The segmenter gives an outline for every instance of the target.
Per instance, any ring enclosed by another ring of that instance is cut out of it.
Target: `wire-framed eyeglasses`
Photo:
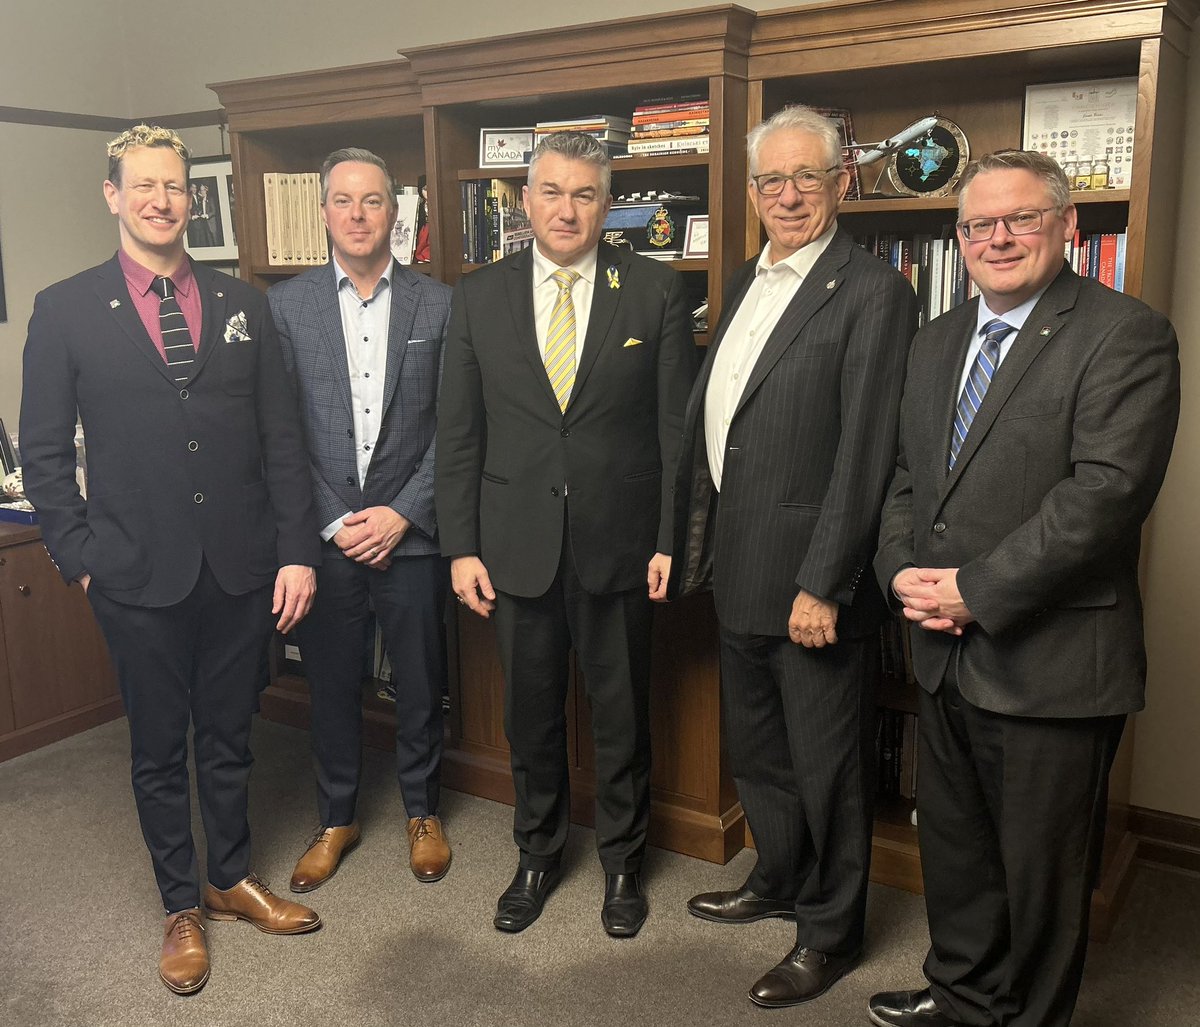
[[[1044,214],[1056,208],[1045,208],[1020,210],[1000,217],[984,218],[973,218],[957,223],[964,239],[972,242],[990,240],[994,234],[996,226],[999,222],[1003,222],[1009,234],[1016,236],[1037,233],[1042,227]]]
[[[842,164],[825,169],[802,169],[789,175],[774,172],[751,176],[756,188],[761,195],[771,197],[780,195],[789,180],[798,192],[808,193],[820,190],[831,173],[841,170]]]

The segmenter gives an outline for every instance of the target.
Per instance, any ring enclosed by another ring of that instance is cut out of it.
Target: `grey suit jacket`
[[[894,463],[898,412],[905,360],[917,322],[917,303],[912,287],[897,271],[857,246],[839,229],[780,319],[750,375],[729,430],[719,499],[709,476],[704,427],[705,399],[713,362],[739,303],[753,280],[756,258],[742,267],[731,284],[722,320],[690,398],[676,496],[672,596],[697,591],[711,580],[719,619],[723,627],[742,633],[786,636],[791,605],[800,589],[839,603],[838,633],[851,638],[873,632],[887,611],[870,573],[880,507]]]
[[[388,506],[412,522],[415,529],[408,531],[395,551],[398,556],[438,553],[433,493],[437,396],[451,289],[443,284],[393,263],[382,425],[363,486],[359,485],[347,354],[332,261],[271,288],[268,297],[288,369],[295,379],[311,462],[314,495],[321,527],[346,513],[372,506]]]
[[[958,567],[958,589],[975,618],[959,641],[944,633],[912,630],[913,659],[918,680],[929,692],[938,689],[949,659],[956,658],[959,688],[970,703],[995,712],[1020,716],[1079,717],[1129,713],[1144,705],[1145,658],[1138,579],[1140,531],[1159,490],[1171,451],[1179,410],[1177,339],[1167,319],[1140,302],[1076,275],[1065,265],[1027,319],[987,392],[952,471],[947,471],[949,437],[966,350],[977,321],[977,301],[971,301],[933,321],[915,339],[903,405],[898,462],[883,514],[876,572],[885,589],[904,566]]]

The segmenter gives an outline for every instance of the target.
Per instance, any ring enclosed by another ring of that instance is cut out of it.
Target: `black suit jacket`
[[[1064,265],[1027,320],[993,379],[952,471],[947,471],[949,437],[966,350],[976,326],[978,301],[969,302],[928,324],[915,339],[903,406],[899,456],[883,517],[876,571],[885,588],[904,566],[957,567],[959,591],[976,619],[961,638],[913,628],[912,645],[916,677],[929,692],[938,689],[948,661],[956,652],[959,689],[970,703],[985,709],[1018,716],[1081,717],[1129,713],[1144,706],[1145,659],[1138,577],[1140,532],[1166,472],[1179,412],[1178,342],[1168,320],[1140,302],[1079,277]]]
[[[713,362],[737,308],[753,280],[757,258],[747,262],[732,279],[724,314],[688,404],[684,450],[676,491],[675,553],[672,563],[672,595],[686,594],[712,583],[719,621],[724,627],[740,633],[785,636],[792,603],[800,589],[839,603],[838,634],[855,638],[876,629],[887,609],[870,573],[882,499],[894,464],[897,420],[906,355],[918,320],[914,289],[896,270],[864,251],[839,229],[783,314],[752,371],[729,429],[719,499],[709,476],[704,429],[705,399]]]
[[[454,290],[439,410],[435,496],[444,555],[480,555],[496,588],[517,596],[543,595],[556,575],[562,547],[566,499],[575,563],[586,590],[597,595],[645,586],[647,562],[656,551],[670,552],[671,482],[679,450],[683,412],[695,369],[695,346],[681,278],[675,270],[657,262],[601,243],[587,332],[573,390],[565,413],[560,411],[539,354],[533,311],[531,248],[464,277]]]
[[[294,400],[264,296],[247,284],[192,263],[203,312],[201,343],[190,380],[180,389],[150,339],[131,300],[120,264],[116,257],[38,294],[25,347],[20,441],[27,494],[37,509],[44,540],[67,582],[89,573],[94,587],[125,604],[155,607],[180,602],[194,586],[204,557],[225,592],[239,595],[271,582],[281,564],[318,564],[319,548],[305,452]],[[83,500],[76,485],[74,436],[77,415],[81,419],[87,448],[88,498]]]

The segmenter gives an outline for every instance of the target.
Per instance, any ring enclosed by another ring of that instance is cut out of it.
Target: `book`
[[[36,525],[38,521],[37,512],[26,502],[12,503],[0,504],[0,521],[28,525]]]
[[[628,151],[630,155],[647,155],[677,153],[688,153],[705,154],[709,152],[710,137],[705,135],[677,138],[637,140],[631,140],[628,144]]]

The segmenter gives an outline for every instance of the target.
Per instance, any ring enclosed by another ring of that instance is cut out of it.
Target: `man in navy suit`
[[[958,241],[969,273],[982,295],[931,321],[916,337],[905,385],[897,465],[883,513],[875,571],[911,625],[913,666],[919,685],[919,834],[931,946],[924,965],[926,988],[875,995],[868,1016],[878,1027],[1066,1027],[1072,1018],[1086,955],[1089,907],[1103,846],[1109,771],[1128,715],[1144,707],[1146,663],[1138,577],[1141,530],[1164,477],[1180,412],[1178,342],[1168,319],[1140,302],[1075,274],[1062,258],[1078,222],[1067,179],[1052,158],[1012,149],[986,155],[968,168],[959,191]]]
[[[818,997],[856,963],[862,946],[871,842],[878,631],[887,609],[869,570],[882,499],[894,459],[903,368],[916,321],[915,293],[903,276],[859,247],[837,226],[837,211],[848,185],[836,130],[827,119],[806,108],[791,106],[758,126],[749,135],[750,196],[769,241],[759,256],[743,265],[731,282],[721,321],[689,403],[677,503],[675,590],[685,592],[711,581],[720,629],[721,688],[726,736],[735,782],[759,851],[756,866],[741,889],[699,894],[687,903],[692,915],[720,923],[742,923],[776,915],[796,920],[795,948],[751,988],[750,1000],[767,1007],[788,1006]]]
[[[297,633],[310,690],[320,826],[290,880],[293,891],[308,892],[328,879],[361,836],[356,811],[360,771],[364,637],[369,602],[374,608],[395,674],[397,774],[406,811],[411,870],[420,881],[436,881],[446,874],[452,855],[438,815],[443,726],[442,699],[446,676],[443,622],[448,573],[439,552],[433,496],[436,402],[451,289],[394,261],[388,245],[396,213],[395,185],[382,160],[370,151],[351,147],[332,152],[322,166],[322,212],[332,245],[331,263],[273,287],[268,295],[286,359],[299,393],[323,544],[316,603]]]
[[[267,933],[301,933],[320,925],[313,910],[274,896],[250,870],[247,785],[252,762],[249,739],[271,627],[287,632],[306,615],[315,589],[313,568],[319,557],[307,464],[295,406],[265,298],[252,287],[189,261],[183,243],[189,217],[188,152],[174,132],[139,124],[110,143],[105,197],[120,226],[120,252],[109,261],[44,290],[36,299],[25,351],[21,435],[26,491],[38,510],[43,537],[65,580],[85,588],[114,661],[130,728],[133,787],[141,824],[167,915],[159,972],[168,989],[183,994],[201,989],[210,974],[191,825],[187,756],[189,724],[192,728],[197,786],[207,841],[205,904],[210,919],[245,919]],[[86,432],[89,469],[88,498],[76,487],[74,438],[77,416]]]

